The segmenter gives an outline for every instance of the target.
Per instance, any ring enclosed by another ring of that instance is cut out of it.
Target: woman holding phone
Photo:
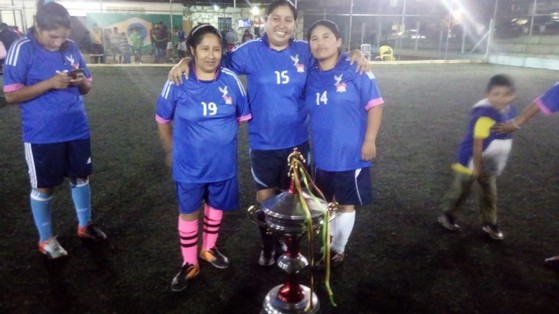
[[[24,37],[13,44],[6,58],[4,68],[4,91],[7,104],[19,104],[22,118],[24,147],[31,187],[30,197],[31,209],[39,235],[39,252],[52,259],[64,257],[67,253],[54,236],[51,221],[51,211],[53,188],[61,184],[68,176],[78,221],[77,234],[80,238],[95,241],[106,240],[106,235],[91,222],[91,195],[89,180],[92,170],[89,127],[82,96],[91,90],[91,75],[76,44],[68,39],[71,26],[69,13],[62,5],[42,0],[38,4],[35,24]]]

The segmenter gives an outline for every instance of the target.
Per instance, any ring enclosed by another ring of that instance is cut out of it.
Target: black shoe
[[[215,267],[219,269],[224,269],[229,267],[229,262],[228,258],[221,253],[215,246],[214,248],[207,250],[202,249],[200,252],[200,258],[210,263]]]
[[[460,226],[456,224],[455,219],[450,215],[446,213],[443,213],[442,215],[438,217],[438,222],[445,228],[451,231],[458,231],[460,230]]]
[[[171,287],[172,291],[178,292],[184,290],[188,285],[191,280],[199,274],[200,270],[199,265],[193,265],[187,263],[181,267],[181,269],[177,275],[173,278]]]
[[[78,225],[77,233],[78,237],[96,242],[100,242],[106,240],[107,238],[106,234],[93,224],[91,223],[84,227],[79,227]]]
[[[502,240],[504,239],[504,235],[503,234],[500,230],[498,226],[499,225],[489,224],[485,224],[482,228],[482,230],[488,234],[492,239],[497,240]]]

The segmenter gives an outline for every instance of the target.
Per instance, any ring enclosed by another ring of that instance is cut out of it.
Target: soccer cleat
[[[181,269],[173,279],[171,287],[172,291],[178,292],[184,290],[188,285],[191,280],[199,274],[200,270],[199,265],[194,265],[187,263],[181,267]]]
[[[202,249],[200,253],[200,258],[210,263],[215,267],[219,269],[225,269],[229,267],[229,262],[228,258],[221,253],[217,248],[218,247],[214,247],[214,248],[207,250]]]
[[[258,263],[261,266],[271,266],[275,264],[275,260],[274,255],[275,255],[275,251],[271,251],[268,256],[268,253],[267,255],[264,249],[263,248],[260,252]]]
[[[39,252],[47,256],[47,258],[51,259],[55,259],[63,257],[68,255],[67,251],[63,248],[57,240],[56,237],[53,237],[47,241],[39,242]]]
[[[503,240],[504,238],[504,236],[497,225],[489,224],[485,224],[482,228],[482,230],[488,234],[492,239],[497,240]]]
[[[458,231],[460,230],[460,226],[459,225],[455,223],[455,219],[453,217],[446,213],[443,213],[442,215],[438,217],[438,221],[442,226],[448,230],[453,231]]]
[[[95,224],[90,223],[86,227],[82,227],[78,226],[77,233],[78,237],[96,242],[98,242],[106,240],[107,238],[106,234],[94,225]]]

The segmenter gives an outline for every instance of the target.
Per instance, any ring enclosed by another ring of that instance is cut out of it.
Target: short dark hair
[[[40,0],[37,5],[36,24],[38,27],[44,30],[53,30],[62,27],[67,29],[71,29],[71,21],[69,12],[67,11],[65,7],[57,3],[51,2],[44,4],[44,0]]]
[[[267,6],[265,13],[265,17],[267,21],[268,16],[278,7],[283,6],[287,6],[291,11],[293,15],[295,20],[297,20],[297,10],[293,3],[291,1],[287,0],[276,0],[271,3]]]
[[[499,74],[490,78],[486,88],[486,92],[490,92],[493,88],[500,86],[507,87],[511,89],[513,91],[515,91],[515,86],[514,81],[509,75],[503,74]]]

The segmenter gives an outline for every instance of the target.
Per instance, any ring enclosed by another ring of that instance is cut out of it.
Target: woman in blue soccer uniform
[[[190,70],[192,78],[176,86],[170,81],[166,82],[158,99],[156,118],[160,136],[168,161],[172,161],[172,172],[176,185],[176,190],[179,207],[178,229],[183,260],[182,268],[172,281],[172,291],[180,291],[186,288],[191,279],[199,273],[198,256],[218,268],[223,269],[229,267],[229,260],[215,247],[223,212],[238,208],[237,155],[237,143],[238,123],[251,118],[244,90],[237,76],[229,70],[220,67],[222,53],[221,38],[219,31],[209,24],[203,24],[192,29],[187,40],[188,51],[193,58]],[[199,210],[204,200],[204,224],[202,248],[197,251]]]
[[[246,75],[249,102],[253,118],[248,124],[248,134],[250,146],[251,171],[256,189],[256,199],[259,204],[289,187],[287,156],[296,148],[307,158],[309,150],[307,116],[303,98],[309,68],[314,62],[307,42],[293,39],[297,17],[297,10],[290,0],[275,0],[267,7],[265,15],[265,34],[260,38],[243,44],[227,55],[225,65],[239,75]],[[278,241],[268,234],[266,228],[260,227],[263,245],[258,262],[261,266],[272,266],[275,262],[275,253],[281,253]],[[170,72],[170,78],[176,82],[180,82],[184,71],[188,75],[188,60],[184,60]],[[359,68],[367,68],[369,62],[359,53],[355,53],[355,59],[360,64]]]
[[[71,25],[69,12],[62,5],[52,2],[45,4],[39,0],[35,24],[23,38],[14,43],[7,56],[4,69],[4,89],[6,101],[12,104],[18,104],[21,110],[25,153],[31,185],[30,203],[34,220],[39,233],[39,251],[49,258],[58,258],[68,255],[53,235],[51,221],[52,189],[61,184],[66,176],[70,178],[71,193],[78,219],[77,235],[82,238],[98,241],[106,239],[106,235],[91,223],[91,213],[89,177],[92,172],[90,145],[90,132],[82,96],[88,93],[91,87],[91,75],[76,44],[68,39]]]
[[[345,255],[345,247],[351,234],[355,220],[355,206],[366,205],[372,202],[372,190],[370,169],[372,160],[376,157],[376,139],[381,123],[384,102],[377,87],[375,78],[371,72],[359,74],[345,54],[341,53],[341,39],[337,25],[330,21],[322,20],[314,23],[308,31],[310,49],[317,62],[310,70],[306,93],[306,104],[309,111],[313,162],[314,166],[316,184],[324,193],[328,201],[335,200],[341,205],[337,216],[331,223],[331,261],[333,266],[338,266],[343,262]]]

